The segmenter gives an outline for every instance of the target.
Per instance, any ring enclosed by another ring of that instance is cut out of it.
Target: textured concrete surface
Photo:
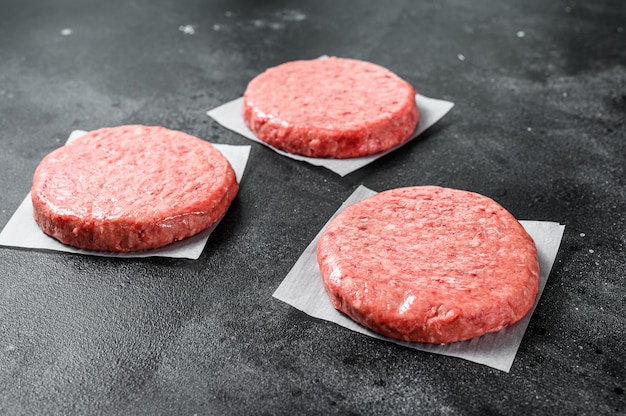
[[[135,123],[164,125],[219,143],[250,144],[242,137],[223,129],[204,112],[242,94],[249,79],[266,68],[289,60],[329,54],[368,60],[388,67],[412,83],[422,94],[454,101],[457,107],[419,140],[346,177],[284,158],[254,143],[239,195],[198,261],[158,259],[121,260],[0,247],[0,414],[492,414],[617,414],[626,412],[626,259],[626,47],[626,7],[624,1],[457,1],[323,2],[185,1],[0,1],[0,227],[4,226],[29,190],[33,171],[43,156],[63,143],[71,130]],[[377,191],[401,186],[432,184],[472,190],[496,199],[519,218],[558,221],[567,226],[554,269],[509,374],[457,359],[413,351],[358,335],[302,314],[270,296],[309,242],[346,197],[361,183]]]

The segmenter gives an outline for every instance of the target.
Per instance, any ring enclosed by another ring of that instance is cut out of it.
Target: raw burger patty
[[[349,59],[331,57],[326,59],[305,60],[289,62],[267,70],[249,82],[243,98],[243,120],[259,139],[281,150],[310,157],[327,158],[347,158],[363,156],[382,152],[408,140],[415,129],[419,118],[419,113],[415,101],[415,91],[412,86],[387,69],[371,63]]]
[[[210,226],[220,219],[238,192],[238,184],[233,170],[225,157],[209,143],[184,133],[163,128],[132,125],[101,129],[91,132],[47,155],[36,169],[31,192],[35,219],[45,233],[68,245],[90,250],[124,252],[157,248],[196,234]]]
[[[362,325],[391,338],[414,342],[447,343],[464,340],[497,331],[518,321],[531,309],[538,291],[539,271],[536,248],[532,239],[512,215],[491,199],[471,192],[429,186],[400,188],[383,192],[352,205],[337,216],[324,231],[318,244],[317,255],[325,288],[335,308],[343,312]]]

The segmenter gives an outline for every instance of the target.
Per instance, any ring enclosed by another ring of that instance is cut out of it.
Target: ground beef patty
[[[193,235],[207,228],[220,219],[238,192],[238,185],[233,169],[225,157],[209,143],[184,133],[163,128],[133,125],[99,129],[91,132],[47,155],[36,169],[31,192],[35,219],[45,233],[68,245],[90,250],[124,252],[157,248]]]
[[[317,248],[317,255],[325,288],[335,308],[343,312],[362,325],[391,338],[414,342],[447,343],[464,340],[497,331],[518,321],[531,309],[538,291],[539,267],[534,242],[515,218],[501,206],[489,198],[470,192],[430,186],[400,188],[380,193],[350,206],[336,217],[323,232]]]
[[[374,64],[357,60],[331,57],[326,59],[305,60],[289,62],[267,70],[249,82],[243,98],[243,120],[259,139],[281,150],[310,157],[327,158],[350,158],[380,153],[408,140],[415,129],[419,118],[419,113],[415,101],[415,91],[412,86],[387,69]]]

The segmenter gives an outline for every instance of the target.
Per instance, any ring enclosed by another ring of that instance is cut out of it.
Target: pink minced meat
[[[101,129],[90,132],[76,140],[52,152],[43,159],[35,171],[31,193],[35,219],[44,232],[65,244],[89,250],[125,252],[157,248],[196,234],[212,225],[221,218],[238,192],[238,184],[233,170],[227,159],[209,143],[184,133],[163,128],[132,125]]]
[[[244,94],[242,113],[244,121],[259,139],[285,152],[319,158],[348,158],[365,156],[382,152],[407,141],[415,130],[419,117],[414,88],[389,70],[374,64],[357,60],[331,57],[326,59],[292,61],[267,70],[250,81]]]
[[[352,205],[338,215],[323,232],[317,248],[318,260],[325,288],[334,306],[362,325],[388,337],[407,341],[442,344],[469,339],[500,330],[516,322],[529,312],[538,293],[539,269],[535,244],[519,222],[501,206],[487,197],[470,192],[430,186],[400,188],[383,192]]]

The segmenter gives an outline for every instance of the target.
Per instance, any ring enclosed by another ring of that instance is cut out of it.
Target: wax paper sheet
[[[162,248],[151,250],[127,253],[113,253],[83,250],[65,245],[43,233],[33,218],[33,211],[30,192],[25,198],[0,234],[0,245],[23,248],[49,250],[90,255],[113,257],[162,257],[198,259],[201,254],[210,235],[219,222],[200,233],[187,239],[179,241]],[[213,144],[230,162],[236,174],[237,180],[240,183],[246,166],[251,146],[238,146],[219,144]],[[72,132],[67,141],[72,141],[86,133],[85,131],[77,130]]]
[[[233,131],[249,139],[269,147],[281,155],[317,166],[322,166],[342,176],[346,175],[363,167],[388,153],[396,150],[417,137],[438,121],[453,108],[454,102],[431,98],[416,94],[416,103],[420,112],[420,119],[416,130],[408,141],[385,152],[370,156],[346,159],[314,158],[297,155],[282,151],[258,139],[252,131],[244,123],[241,113],[243,98],[238,98],[207,112],[207,114],[224,127]]]
[[[323,228],[306,249],[274,293],[274,297],[300,310],[313,317],[332,322],[362,334],[391,342],[418,350],[460,358],[492,367],[505,372],[509,372],[529,322],[543,291],[557,254],[565,226],[558,223],[545,221],[519,221],[534,240],[538,250],[540,269],[540,281],[539,292],[532,309],[524,318],[515,324],[499,332],[485,335],[471,340],[442,345],[405,342],[384,337],[359,325],[333,307],[324,289],[316,257],[316,247]],[[330,220],[348,206],[376,193],[361,185],[342,205]]]

